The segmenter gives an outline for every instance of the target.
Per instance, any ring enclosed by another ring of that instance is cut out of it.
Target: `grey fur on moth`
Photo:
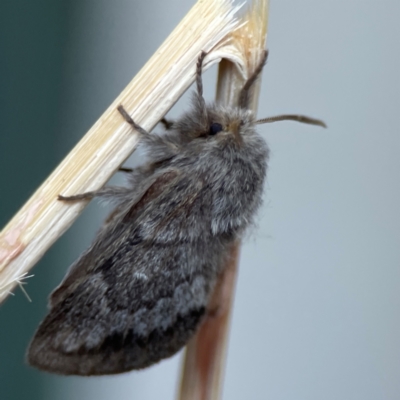
[[[141,144],[148,151],[149,163],[130,172],[128,186],[120,188],[113,187],[103,189],[93,194],[115,201],[116,207],[86,252],[72,265],[63,281],[50,297],[50,310],[38,329],[29,347],[27,356],[29,364],[47,371],[62,374],[93,375],[111,374],[144,368],[173,355],[183,347],[193,335],[206,314],[211,293],[232,247],[252,221],[261,203],[269,150],[265,142],[256,131],[253,113],[243,108],[226,108],[214,104],[206,106],[202,98],[201,71],[202,54],[198,62],[197,87],[192,109],[181,117],[164,135],[142,135]]]

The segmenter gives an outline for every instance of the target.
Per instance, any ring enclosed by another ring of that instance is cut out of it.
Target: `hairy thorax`
[[[204,190],[208,192],[209,210],[202,210],[206,213],[210,211],[211,223],[211,231],[213,235],[226,234],[241,234],[252,222],[256,213],[262,202],[263,186],[266,174],[269,149],[263,138],[255,131],[253,121],[247,112],[243,115],[235,115],[231,118],[225,117],[222,121],[225,130],[212,137],[202,138],[196,138],[184,146],[184,150],[171,164],[190,172],[193,182],[204,182]]]

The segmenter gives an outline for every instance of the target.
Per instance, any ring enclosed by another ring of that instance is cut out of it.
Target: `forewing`
[[[172,170],[158,177],[139,200],[101,231],[92,248],[82,256],[61,285],[52,296],[51,310],[40,326],[28,350],[28,362],[42,369],[63,374],[93,375],[117,373],[146,367],[177,352],[191,337],[202,319],[224,255],[223,247],[219,241],[210,242],[207,231],[187,236],[175,232],[180,223],[184,231],[188,231],[189,225],[207,205],[207,191],[201,182],[194,182]],[[210,224],[205,213],[203,220],[198,226]]]

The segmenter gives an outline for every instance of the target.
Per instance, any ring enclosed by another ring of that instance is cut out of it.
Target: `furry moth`
[[[141,145],[148,149],[149,161],[144,165],[126,173],[129,181],[126,187],[110,187],[69,197],[58,196],[61,201],[77,201],[101,196],[117,204],[90,246],[70,268],[62,283],[51,294],[48,314],[40,325],[28,349],[27,358],[31,365],[50,372],[62,374],[91,375],[113,374],[147,367],[178,352],[194,334],[207,313],[210,296],[231,248],[251,223],[261,203],[269,150],[264,140],[256,131],[255,124],[288,119],[324,126],[322,121],[296,115],[284,115],[256,121],[252,112],[248,110],[249,92],[262,70],[267,58],[266,50],[260,63],[243,87],[236,109],[205,103],[202,92],[202,64],[206,53],[202,52],[198,59],[196,71],[197,90],[194,95],[192,109],[175,122],[165,123],[167,130],[164,135],[149,134],[133,121],[121,105],[118,109],[124,119],[141,134]]]

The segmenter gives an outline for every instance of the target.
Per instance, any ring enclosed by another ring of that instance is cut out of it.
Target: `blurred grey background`
[[[399,71],[400,7],[399,1],[346,0],[271,0],[268,43],[270,57],[263,78],[259,117],[289,112],[303,113],[326,120],[329,130],[287,122],[259,127],[272,150],[264,204],[257,229],[253,230],[243,248],[232,324],[223,399],[326,400],[389,400],[400,399],[400,243],[399,239],[400,147],[399,121],[400,87]],[[0,225],[5,224],[132,78],[191,7],[195,1],[89,0],[70,1],[52,0],[0,1]],[[24,349],[46,310],[46,298],[65,273],[68,266],[90,242],[106,210],[97,204],[91,204],[82,216],[35,267],[27,289],[34,302],[29,304],[19,289],[0,308],[0,396],[1,400],[134,399],[174,399],[180,360],[178,356],[146,370],[113,377],[95,378],[58,377],[36,371],[24,365]],[[206,74],[206,95],[210,100],[214,94],[215,68]],[[178,115],[185,106],[185,97],[170,113]]]

